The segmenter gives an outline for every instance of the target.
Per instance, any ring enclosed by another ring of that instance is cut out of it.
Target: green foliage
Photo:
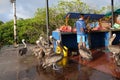
[[[68,1],[61,1],[63,0],[59,1],[58,6],[59,6],[59,10],[66,13],[69,12],[76,12],[87,13],[89,9],[89,6],[85,3],[80,0],[75,0],[67,2]]]
[[[21,41],[23,38],[27,40],[27,42],[32,43],[36,42],[34,41],[37,40],[40,35],[42,32],[40,27],[34,19],[32,18],[33,19],[19,20],[17,22],[18,26],[17,24],[18,30],[18,38],[19,36],[18,42],[22,42]]]
[[[46,32],[46,12],[45,8],[38,8],[36,12],[35,13],[35,17],[33,19],[35,26],[40,28],[41,29],[41,33],[44,35]]]
[[[65,13],[63,12],[59,13],[56,8],[50,8],[49,11],[50,17],[49,15],[50,28],[49,26],[50,32],[50,33],[57,28],[61,27],[60,26],[65,24],[65,17],[64,19]]]
[[[4,24],[4,22],[2,21],[0,21],[0,25]]]
[[[11,22],[8,22],[4,24],[3,23],[0,27],[0,42],[2,42],[4,44],[10,44],[13,40],[13,29],[12,24],[13,26],[13,21],[9,21]]]

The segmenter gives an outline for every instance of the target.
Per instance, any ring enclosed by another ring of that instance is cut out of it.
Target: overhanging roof
[[[90,19],[95,20],[97,20],[105,16],[104,14],[84,14],[84,15],[86,19],[89,15]],[[70,12],[66,14],[65,17],[66,18],[69,14],[69,18],[74,19],[78,19],[81,13],[82,15],[83,13],[74,12]]]

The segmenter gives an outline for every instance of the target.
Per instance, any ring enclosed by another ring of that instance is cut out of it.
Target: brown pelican
[[[86,48],[82,46],[79,48],[79,50],[80,56],[84,59],[89,60],[93,59],[92,54],[92,52]]]
[[[50,56],[45,56],[42,60],[42,67],[44,68],[48,68],[46,67],[52,66],[54,70],[58,70],[58,68],[56,64],[58,62],[61,60],[62,60],[63,56],[59,54],[55,54]]]
[[[120,53],[113,53],[113,57],[115,60],[116,65],[120,66]]]
[[[46,49],[42,43],[44,43],[44,40],[41,40],[44,38],[40,37],[39,40],[36,41],[36,43],[38,46],[39,47],[45,52],[46,52]]]
[[[36,43],[38,46],[40,50],[40,52],[38,49],[37,55],[38,53],[38,57],[44,54],[46,56],[50,56],[53,52],[54,51],[50,48],[46,48],[43,46],[42,45],[42,44],[39,39],[38,41],[37,39]]]
[[[24,47],[20,49],[19,48],[19,53],[21,56],[26,54],[27,52],[27,47],[25,41],[25,39],[22,39],[22,43],[24,44]]]
[[[110,57],[113,57],[116,64],[120,66],[120,46],[116,45],[112,45],[112,43],[116,36],[116,34],[113,34],[109,40],[109,43],[108,48],[110,51],[111,52],[114,54]]]
[[[33,54],[34,55],[39,59],[41,58],[43,54],[43,50],[39,47],[35,47],[33,50],[32,48]]]
[[[115,54],[116,53],[120,53],[120,46],[116,45],[112,45],[112,43],[116,36],[116,34],[113,34],[109,40],[109,43],[108,48],[110,51],[111,52]]]
[[[44,54],[46,54],[44,56],[41,54],[39,54],[43,56],[40,58],[40,63],[44,69],[45,68],[46,68],[50,66],[54,66],[53,67],[54,70],[58,70],[58,66],[57,68],[56,63],[62,59],[63,58],[62,54],[60,55],[61,54],[57,54],[53,52],[52,52],[47,48],[46,48],[41,44],[43,41],[41,36],[39,39],[39,40],[36,41],[36,44],[42,49]],[[60,44],[60,41],[57,41],[58,44]]]
[[[50,41],[52,44],[53,45],[55,41],[56,43],[56,45],[60,47],[62,51],[63,50],[66,51],[66,49],[62,43],[61,42],[61,41],[56,39],[52,36],[50,36]]]
[[[41,36],[36,42],[37,46],[36,46],[31,50],[33,51],[33,55],[34,55],[39,58],[40,57],[40,53],[44,52],[43,51],[39,45],[40,41],[42,38]]]
[[[49,44],[46,40],[46,39],[41,36],[40,36],[39,40],[42,46],[46,47],[47,48]]]
[[[44,42],[44,41],[43,37],[40,37],[39,40],[36,41],[36,43],[41,49],[42,47],[42,49],[46,56],[52,55],[50,54],[53,53],[53,47],[45,47],[47,46],[42,43],[49,44],[45,42],[47,41]]]
[[[35,49],[34,54],[36,54],[36,55],[39,59],[43,57],[45,54],[46,49],[41,45],[39,40],[37,40],[36,43],[38,47]]]
[[[44,56],[42,59],[42,67],[45,68],[50,67],[48,66],[53,66],[54,71],[55,70],[58,70],[58,68],[56,64],[58,62],[61,60],[62,60],[63,56],[63,54],[60,54],[52,53],[52,55],[48,56]],[[60,46],[60,41],[57,40],[57,42]]]
[[[37,47],[35,47],[32,49],[33,53],[33,55],[37,56],[37,54],[40,50],[40,48],[36,46]]]
[[[50,42],[53,44],[54,41],[58,41],[54,38],[52,37],[54,36],[49,36]]]
[[[82,42],[81,40],[79,44],[80,44],[79,51],[79,53],[81,57],[82,58],[87,60],[91,60],[93,57],[92,56],[92,52],[85,47],[82,46]],[[82,36],[81,39],[82,40]]]

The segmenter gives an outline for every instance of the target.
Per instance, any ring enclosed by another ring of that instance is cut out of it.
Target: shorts
[[[78,44],[81,40],[82,37],[82,42],[85,42],[85,35],[78,35],[77,33],[77,42]]]

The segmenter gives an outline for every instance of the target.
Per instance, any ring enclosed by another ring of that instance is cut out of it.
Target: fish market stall
[[[117,44],[120,43],[120,29],[95,29],[97,28],[94,29],[89,31],[88,33],[88,37],[90,49],[92,49],[102,47],[106,47],[110,44],[109,43],[110,34],[116,33],[117,36],[116,37],[114,41],[113,40],[113,44]],[[56,30],[52,32],[52,35],[55,39],[60,40],[61,40],[62,44],[66,46],[68,49],[68,50],[72,51],[70,50],[77,50],[77,39],[76,32],[72,30],[70,31],[71,30],[67,31],[62,31]],[[97,19],[95,18],[99,19],[103,17],[104,17],[104,15],[94,14],[96,15],[92,14],[86,14],[85,17],[89,16],[93,18],[91,19]],[[76,18],[81,14],[79,13],[74,13],[76,14],[72,13],[67,13],[70,14],[69,17],[69,18],[73,18],[72,17]],[[56,50],[56,46],[57,46],[55,42],[54,44],[54,51]]]
[[[105,30],[103,31],[90,31],[89,33],[89,37],[90,39],[89,44],[91,49],[102,47],[107,47],[109,43],[109,40],[110,34],[109,30]],[[74,32],[67,32],[53,31],[52,34],[53,37],[58,40],[61,40],[64,46],[65,45],[68,49],[72,50],[76,50],[77,48],[77,40],[76,33]],[[114,41],[113,40],[113,44],[119,44],[120,42],[120,30],[111,30],[112,34],[115,33],[117,35]],[[53,45],[56,47],[56,44]]]

